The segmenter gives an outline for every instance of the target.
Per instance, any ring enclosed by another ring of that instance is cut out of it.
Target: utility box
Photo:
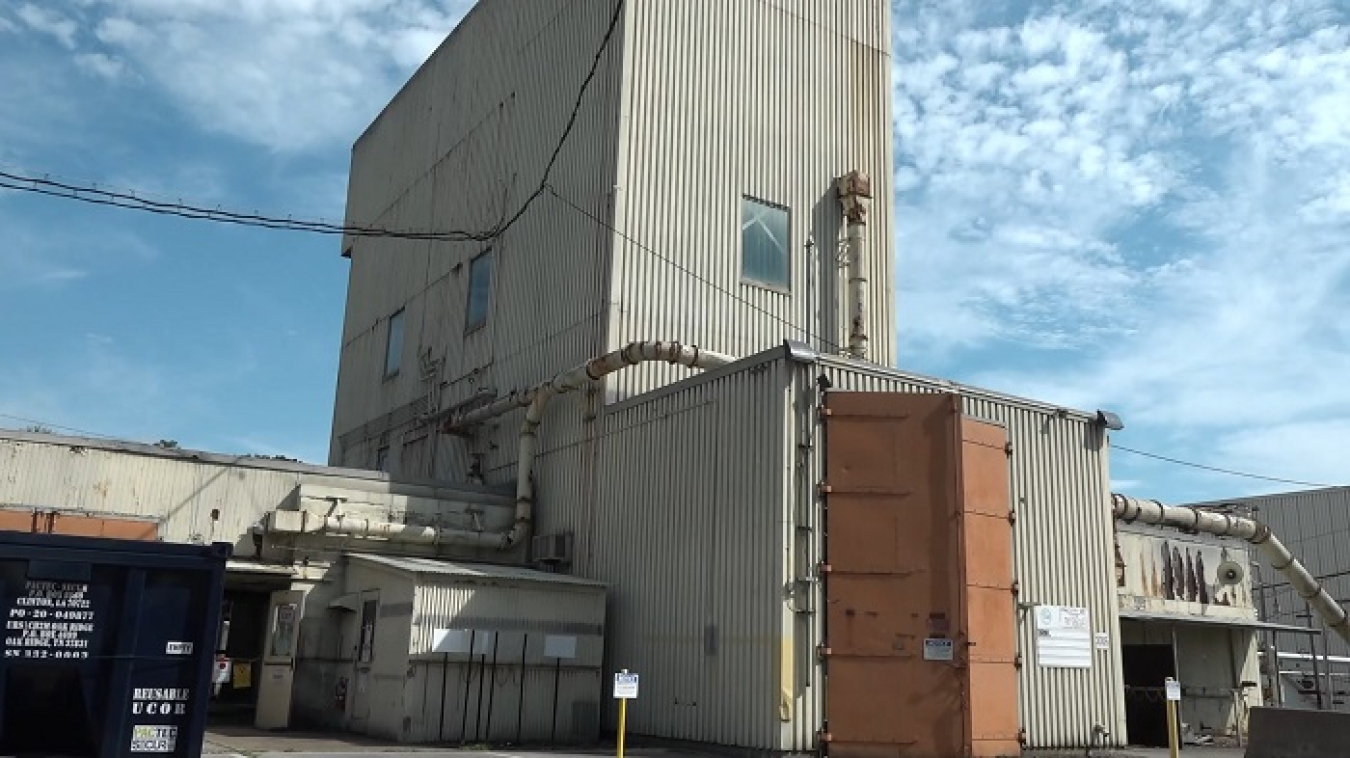
[[[0,755],[40,754],[85,758],[128,758],[132,756],[195,758],[201,755],[226,563],[232,548],[223,542],[208,546],[9,532],[0,532],[0,611],[6,627],[0,651]]]

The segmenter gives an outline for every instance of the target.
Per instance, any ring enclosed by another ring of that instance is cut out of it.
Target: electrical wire
[[[1241,477],[1273,482],[1313,487],[1326,488],[1344,486],[1269,476],[1239,471],[1202,464],[1182,460],[1143,451],[1111,443],[1112,449],[1119,450],[1141,456],[1184,466]]]
[[[466,242],[489,242],[499,238],[524,216],[531,206],[544,192],[552,172],[574,128],[583,103],[621,19],[624,0],[619,0],[588,72],[580,87],[564,130],[554,148],[538,185],[515,212],[487,230],[408,231],[238,212],[183,203],[151,200],[138,194],[54,180],[45,175],[37,176],[0,171],[0,188],[100,205],[192,219],[245,226],[333,235],[343,235],[429,241]]]
[[[113,436],[67,426],[13,415],[0,413],[0,418],[7,419],[20,422],[31,426],[75,432],[82,435],[93,437],[108,439],[117,439]]]

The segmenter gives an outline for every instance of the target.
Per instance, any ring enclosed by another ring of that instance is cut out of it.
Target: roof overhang
[[[1205,616],[1186,616],[1128,610],[1122,609],[1119,613],[1120,619],[1146,622],[1206,626],[1224,628],[1263,630],[1312,635],[1321,634],[1320,630],[1305,627],[1281,624],[1250,619]]]

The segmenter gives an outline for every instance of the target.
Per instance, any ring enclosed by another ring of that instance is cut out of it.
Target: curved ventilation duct
[[[1113,517],[1126,523],[1137,522],[1241,539],[1257,547],[1275,569],[1285,576],[1298,593],[1341,638],[1350,643],[1350,619],[1346,612],[1271,531],[1268,526],[1252,519],[1226,515],[1184,506],[1167,506],[1152,500],[1142,500],[1118,494],[1112,494]]]
[[[515,392],[491,404],[469,411],[452,415],[442,427],[447,431],[479,423],[520,407],[528,408],[519,435],[515,522],[509,531],[495,535],[498,549],[508,550],[526,538],[533,522],[533,494],[532,473],[537,443],[537,431],[547,404],[552,397],[579,389],[612,373],[645,362],[665,362],[703,370],[721,367],[735,361],[733,357],[674,342],[645,341],[631,343],[623,348],[595,358],[522,392]]]

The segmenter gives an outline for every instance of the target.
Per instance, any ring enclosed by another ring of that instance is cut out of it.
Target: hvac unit
[[[572,560],[573,540],[573,535],[569,534],[543,535],[534,537],[532,543],[533,560],[538,563],[555,564],[570,564]]]

